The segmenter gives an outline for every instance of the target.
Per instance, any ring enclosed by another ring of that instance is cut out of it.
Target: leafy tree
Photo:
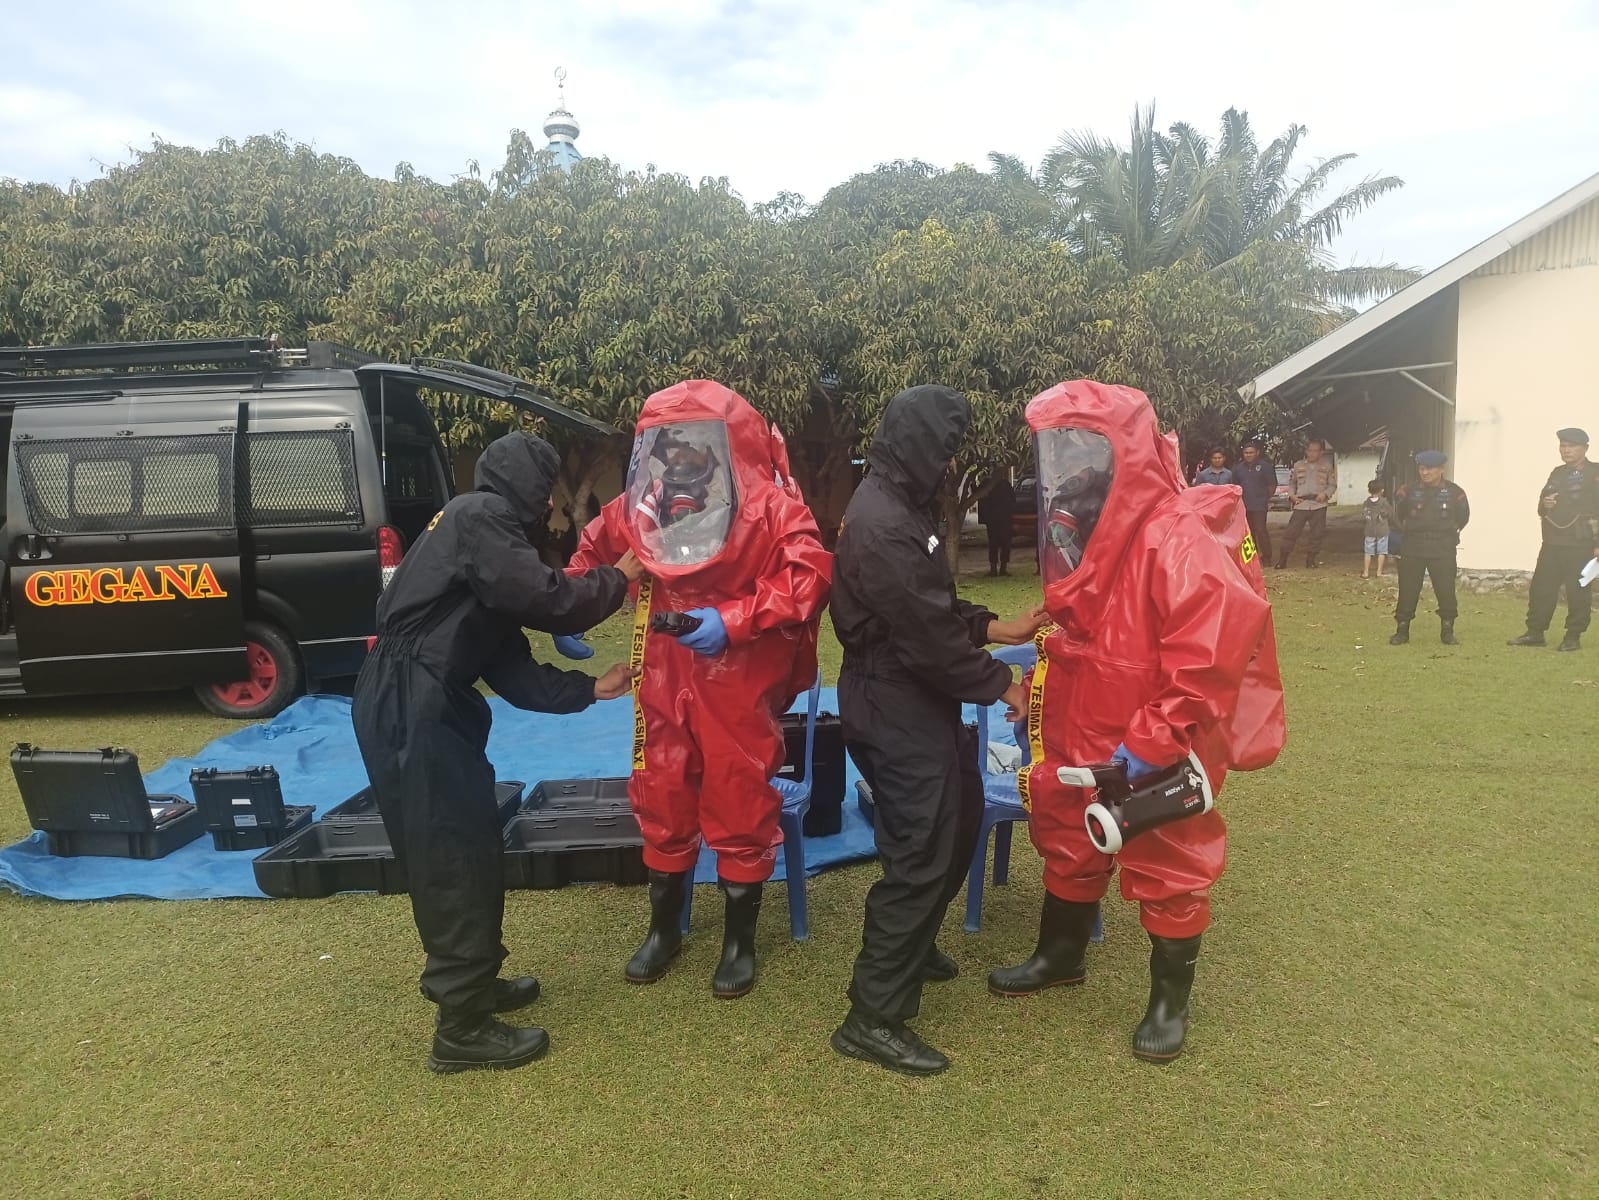
[[[282,136],[223,142],[207,152],[160,142],[100,178],[65,190],[1,182],[0,274],[9,279],[4,320],[17,341],[103,341],[276,332],[296,340],[326,316],[328,301],[345,287],[357,265],[355,244],[376,208],[382,184],[364,175],[356,164],[291,144]]]
[[[1222,116],[1220,136],[1213,141],[1187,122],[1159,130],[1152,105],[1135,109],[1125,146],[1093,132],[1065,132],[1034,174],[1014,155],[990,154],[994,178],[1015,193],[1049,200],[1055,207],[1053,226],[1081,254],[1114,253],[1135,273],[1193,261],[1210,268],[1227,269],[1252,247],[1280,247],[1279,268],[1301,280],[1306,303],[1323,308],[1382,296],[1414,280],[1416,273],[1393,264],[1337,267],[1329,248],[1348,220],[1403,183],[1395,176],[1370,176],[1320,203],[1335,174],[1356,157],[1346,153],[1321,161],[1296,178],[1293,161],[1307,130],[1296,124],[1262,148],[1245,113],[1231,108]]]
[[[971,401],[973,420],[942,502],[949,529],[957,531],[989,472],[1025,463],[1029,450],[1022,414],[1026,401],[1047,386],[1091,366],[1093,342],[1082,337],[1093,303],[1095,272],[1074,261],[1064,246],[1008,234],[992,219],[948,225],[929,219],[916,231],[900,231],[864,273],[853,299],[853,318],[861,332],[859,344],[843,365],[843,385],[852,402],[863,449],[869,444],[888,400],[903,388],[922,383],[941,383],[961,391]],[[952,534],[945,542],[953,565],[959,539]]]

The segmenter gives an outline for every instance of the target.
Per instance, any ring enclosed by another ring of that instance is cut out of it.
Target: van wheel
[[[234,719],[253,720],[275,716],[301,694],[304,688],[304,672],[294,641],[278,627],[260,622],[246,622],[244,626],[248,675],[244,679],[227,683],[196,685],[195,692],[202,704],[214,714]]]

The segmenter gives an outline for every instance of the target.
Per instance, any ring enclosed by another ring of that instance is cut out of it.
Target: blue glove
[[[681,644],[698,654],[705,656],[715,656],[727,648],[728,638],[724,623],[718,611],[713,608],[696,608],[688,611],[687,615],[701,619],[702,623],[698,628],[678,639]]]
[[[575,660],[583,660],[592,657],[595,652],[593,647],[585,642],[586,632],[573,635],[554,635],[553,640],[556,650],[564,657]]]
[[[1116,750],[1111,757],[1111,761],[1121,763],[1125,767],[1129,781],[1133,781],[1143,776],[1155,773],[1161,769],[1155,765],[1140,759],[1122,744]]]

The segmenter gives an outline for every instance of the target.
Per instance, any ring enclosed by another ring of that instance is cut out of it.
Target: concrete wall
[[[1559,461],[1555,430],[1576,424],[1598,434],[1599,418],[1599,265],[1473,277],[1460,283],[1456,429],[1450,474],[1471,496],[1473,517],[1463,535],[1459,560],[1462,568],[1531,570],[1539,550],[1540,530],[1535,508],[1539,489]]]
[[[1354,450],[1337,456],[1338,480],[1338,493],[1334,503],[1341,505],[1362,505],[1369,494],[1368,487],[1370,480],[1376,477],[1381,454],[1371,450]]]

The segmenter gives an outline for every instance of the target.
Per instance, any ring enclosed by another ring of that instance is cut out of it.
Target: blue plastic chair
[[[822,684],[820,670],[808,694],[805,747],[802,775],[797,779],[776,778],[770,782],[783,798],[779,825],[783,835],[783,858],[787,889],[791,934],[794,941],[807,941],[809,935],[807,890],[803,833],[803,820],[809,809],[812,796],[814,737]],[[683,934],[689,933],[694,887],[686,888],[681,920]]]
[[[1015,773],[992,775],[988,773],[989,711],[986,706],[978,706],[977,767],[983,780],[984,806],[977,843],[968,877],[966,914],[963,929],[969,933],[979,932],[990,834],[994,839],[993,882],[997,887],[1007,885],[1013,824],[1028,821],[1028,814],[1021,801]],[[1030,668],[1036,663],[1036,645],[1030,643],[1021,646],[1001,648],[992,652],[994,658],[1009,665]],[[1103,941],[1103,917],[1097,917],[1092,939],[1096,944]]]

